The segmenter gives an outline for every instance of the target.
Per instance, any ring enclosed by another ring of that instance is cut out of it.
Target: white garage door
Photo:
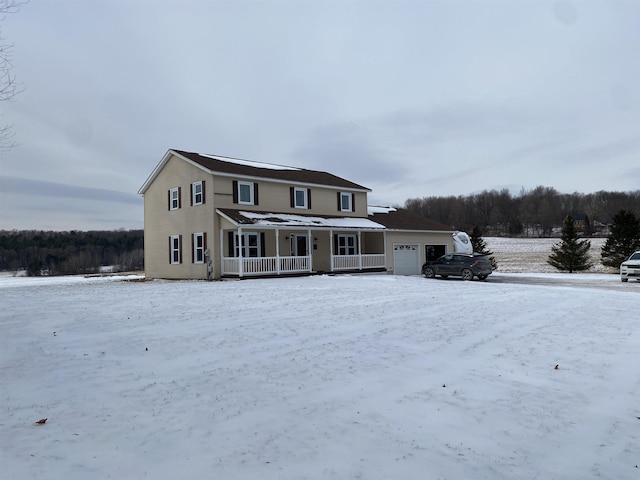
[[[409,245],[401,244],[399,245],[394,245],[394,274],[401,275],[415,275],[420,274],[419,253],[419,245]]]

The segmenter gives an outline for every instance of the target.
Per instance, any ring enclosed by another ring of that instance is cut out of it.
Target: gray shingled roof
[[[260,163],[256,162],[257,166],[247,165],[248,161],[244,160],[240,163],[234,162],[234,158],[217,156],[215,155],[210,156],[173,149],[171,150],[177,154],[182,156],[215,173],[222,173],[232,175],[240,175],[254,177],[259,177],[298,183],[322,185],[370,191],[368,188],[345,179],[326,172],[298,168],[284,169],[276,169],[259,167]]]
[[[387,228],[393,230],[416,230],[439,231],[453,231],[452,228],[435,220],[418,215],[406,209],[398,209],[390,211],[388,213],[374,213],[368,217],[375,222],[383,225]]]

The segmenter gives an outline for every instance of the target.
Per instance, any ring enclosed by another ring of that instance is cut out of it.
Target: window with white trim
[[[357,255],[357,248],[356,235],[352,234],[338,234],[337,237],[337,251],[338,255]]]
[[[204,203],[204,181],[199,181],[191,184],[191,193],[192,197],[191,201],[191,205],[200,205]]]
[[[238,203],[243,204],[254,205],[254,186],[253,182],[246,182],[238,181]]]
[[[239,257],[241,253],[244,258],[250,257],[255,258],[261,256],[261,236],[255,232],[247,232],[239,236],[236,232],[235,236],[235,257]]]
[[[353,209],[352,198],[352,194],[347,192],[340,192],[340,210],[343,211],[352,211]]]
[[[170,264],[179,264],[182,262],[181,247],[181,235],[171,235],[169,241],[170,239]]]
[[[206,235],[203,231],[198,233],[194,233],[192,237],[193,259],[193,263],[200,264],[204,263],[205,259],[206,241]]]
[[[169,190],[169,210],[176,210],[180,208],[180,187],[176,187]]]
[[[302,188],[294,187],[294,207],[296,208],[309,209],[308,202],[308,189]]]

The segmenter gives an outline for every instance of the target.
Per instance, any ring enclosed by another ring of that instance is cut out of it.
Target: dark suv
[[[472,254],[458,253],[446,254],[434,261],[428,261],[422,267],[422,273],[427,278],[434,278],[437,274],[443,278],[451,276],[461,276],[463,280],[472,280],[475,275],[481,280],[485,280],[493,271],[491,263],[487,256],[476,253]]]

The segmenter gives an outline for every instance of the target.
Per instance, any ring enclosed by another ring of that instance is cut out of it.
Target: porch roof
[[[325,229],[336,228],[347,229],[376,230],[380,231],[385,230],[385,226],[363,217],[350,217],[328,216],[265,212],[251,211],[219,208],[215,211],[237,226],[251,225],[255,227],[268,228],[302,228]]]

